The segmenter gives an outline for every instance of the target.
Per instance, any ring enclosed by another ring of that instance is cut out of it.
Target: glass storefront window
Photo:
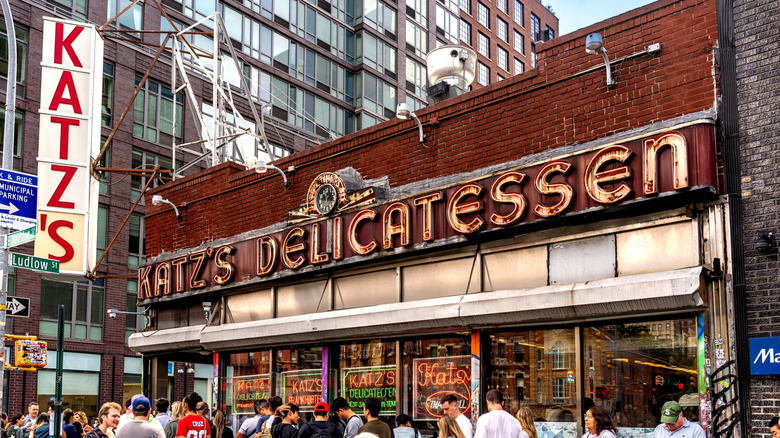
[[[380,417],[385,420],[394,418],[396,411],[396,381],[397,377],[396,362],[396,351],[394,342],[383,342],[379,340],[359,343],[355,342],[339,346],[339,382],[338,386],[340,395],[348,401],[351,409],[358,414],[362,414],[365,400],[370,397],[378,398],[382,403]]]
[[[226,369],[226,375],[223,383],[226,387],[225,402],[225,412],[230,418],[234,433],[237,433],[242,423],[255,415],[254,408],[254,400],[268,399],[271,394],[270,370],[271,362],[271,351],[266,349],[261,351],[234,353],[229,355],[229,359]]]
[[[313,420],[313,406],[322,399],[323,380],[322,375],[322,346],[303,346],[286,349],[276,349],[275,354],[274,369],[276,394],[280,395],[284,403],[291,403],[299,406],[301,419],[300,424]]]
[[[679,401],[684,408],[684,414],[690,421],[699,421],[699,404],[697,382],[697,324],[695,318],[585,327],[583,334],[583,365],[585,369],[584,395],[587,403],[593,403],[604,408],[612,414],[617,426],[623,430],[627,428],[637,428],[637,434],[651,430],[659,423],[660,408],[667,400]]]
[[[506,403],[506,410],[514,416],[520,407],[529,407],[537,420],[536,426],[540,436],[575,436],[576,428],[576,359],[575,329],[567,329],[521,331],[490,334],[489,364],[485,374],[484,390],[499,389],[504,395]]]
[[[443,415],[440,400],[446,393],[454,393],[459,399],[459,404],[464,415],[471,418],[471,336],[469,332],[458,336],[408,341],[402,342],[402,378],[401,387],[404,391],[399,398],[401,405],[400,411],[413,418],[413,426],[422,431],[435,431],[438,419]],[[430,436],[430,432],[423,435]]]

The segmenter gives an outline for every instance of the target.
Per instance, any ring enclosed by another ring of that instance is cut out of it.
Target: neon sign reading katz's
[[[202,250],[173,259],[141,267],[138,272],[138,299],[147,300],[235,282],[289,275],[307,266],[318,266],[392,254],[445,244],[455,238],[553,218],[568,214],[702,186],[717,187],[713,127],[703,122],[650,137],[609,145],[541,163],[511,170],[384,204],[354,209],[346,213],[251,239]]]

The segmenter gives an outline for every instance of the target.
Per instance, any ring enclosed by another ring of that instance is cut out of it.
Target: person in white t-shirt
[[[476,426],[476,431],[473,438],[529,438],[520,425],[519,421],[514,416],[503,410],[504,400],[503,395],[498,389],[493,389],[488,391],[485,398],[487,403],[488,412],[479,417]]]
[[[473,427],[470,419],[463,414],[458,403],[458,397],[452,393],[448,393],[440,399],[441,406],[444,414],[449,416],[455,419],[465,438],[473,438]]]

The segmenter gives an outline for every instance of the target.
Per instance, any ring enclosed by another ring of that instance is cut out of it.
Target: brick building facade
[[[780,41],[773,31],[766,11],[776,8],[771,2],[757,1],[738,1],[733,3],[734,17],[734,45],[736,56],[736,82],[738,110],[741,189],[743,208],[743,221],[737,225],[744,237],[747,332],[749,338],[780,337],[780,319],[776,316],[779,308],[778,292],[780,285],[777,275],[778,257],[776,252],[763,253],[757,250],[756,243],[761,234],[772,233],[776,235],[780,222],[776,192],[780,179],[773,159],[778,155],[779,139],[776,121],[778,112],[777,101],[780,94],[774,67],[780,55]],[[775,376],[752,376],[750,380],[750,400],[752,436],[770,437],[767,425],[772,417],[780,415],[780,380]]]
[[[148,265],[139,268],[139,300],[150,308],[151,327],[130,339],[131,348],[146,355],[151,373],[149,393],[160,392],[161,365],[182,352],[213,352],[218,387],[216,403],[240,422],[245,400],[274,393],[304,405],[321,397],[350,396],[347,376],[370,369],[398,377],[384,402],[391,413],[408,413],[421,422],[437,417],[436,404],[418,371],[440,365],[459,372],[442,377],[440,389],[459,393],[473,413],[480,413],[486,389],[503,389],[511,410],[526,406],[545,421],[536,425],[554,433],[579,433],[588,400],[611,411],[621,428],[637,434],[651,433],[664,400],[679,399],[690,417],[709,427],[713,406],[707,402],[711,371],[736,355],[730,277],[733,268],[727,234],[728,213],[718,127],[717,15],[715,1],[663,0],[537,46],[538,67],[519,76],[417,111],[427,137],[422,145],[412,121],[390,121],[279,160],[277,166],[287,171],[288,185],[276,174],[258,174],[228,162],[151,191],[186,209],[178,219],[166,205],[146,208]],[[584,53],[585,36],[600,31],[609,52],[617,84],[607,87],[602,58]],[[613,154],[603,169],[619,179],[595,185],[592,163],[608,152]],[[320,189],[330,184],[339,207],[318,208]],[[217,312],[209,322],[203,319],[204,302]],[[504,188],[515,195],[513,202],[501,196]],[[661,52],[647,50],[658,42]]]

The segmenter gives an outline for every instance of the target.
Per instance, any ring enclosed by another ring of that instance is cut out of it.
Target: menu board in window
[[[396,366],[373,366],[366,367],[346,368],[342,370],[342,395],[348,402],[351,409],[357,412],[362,412],[365,400],[370,397],[378,398],[382,404],[380,415],[396,415]]]
[[[435,420],[443,416],[440,400],[446,393],[453,393],[458,399],[458,404],[461,412],[470,417],[471,393],[471,356],[454,356],[452,357],[438,357],[413,359],[413,399],[414,405],[413,416],[414,420]]]
[[[247,413],[254,414],[254,402],[257,400],[268,399],[270,395],[270,382],[268,374],[262,374],[260,375],[242,376],[233,378],[233,411],[236,413]]]
[[[298,405],[301,412],[313,412],[314,405],[322,400],[322,371],[319,369],[308,369],[306,370],[287,371],[281,373],[282,377],[283,399],[284,403]]]

